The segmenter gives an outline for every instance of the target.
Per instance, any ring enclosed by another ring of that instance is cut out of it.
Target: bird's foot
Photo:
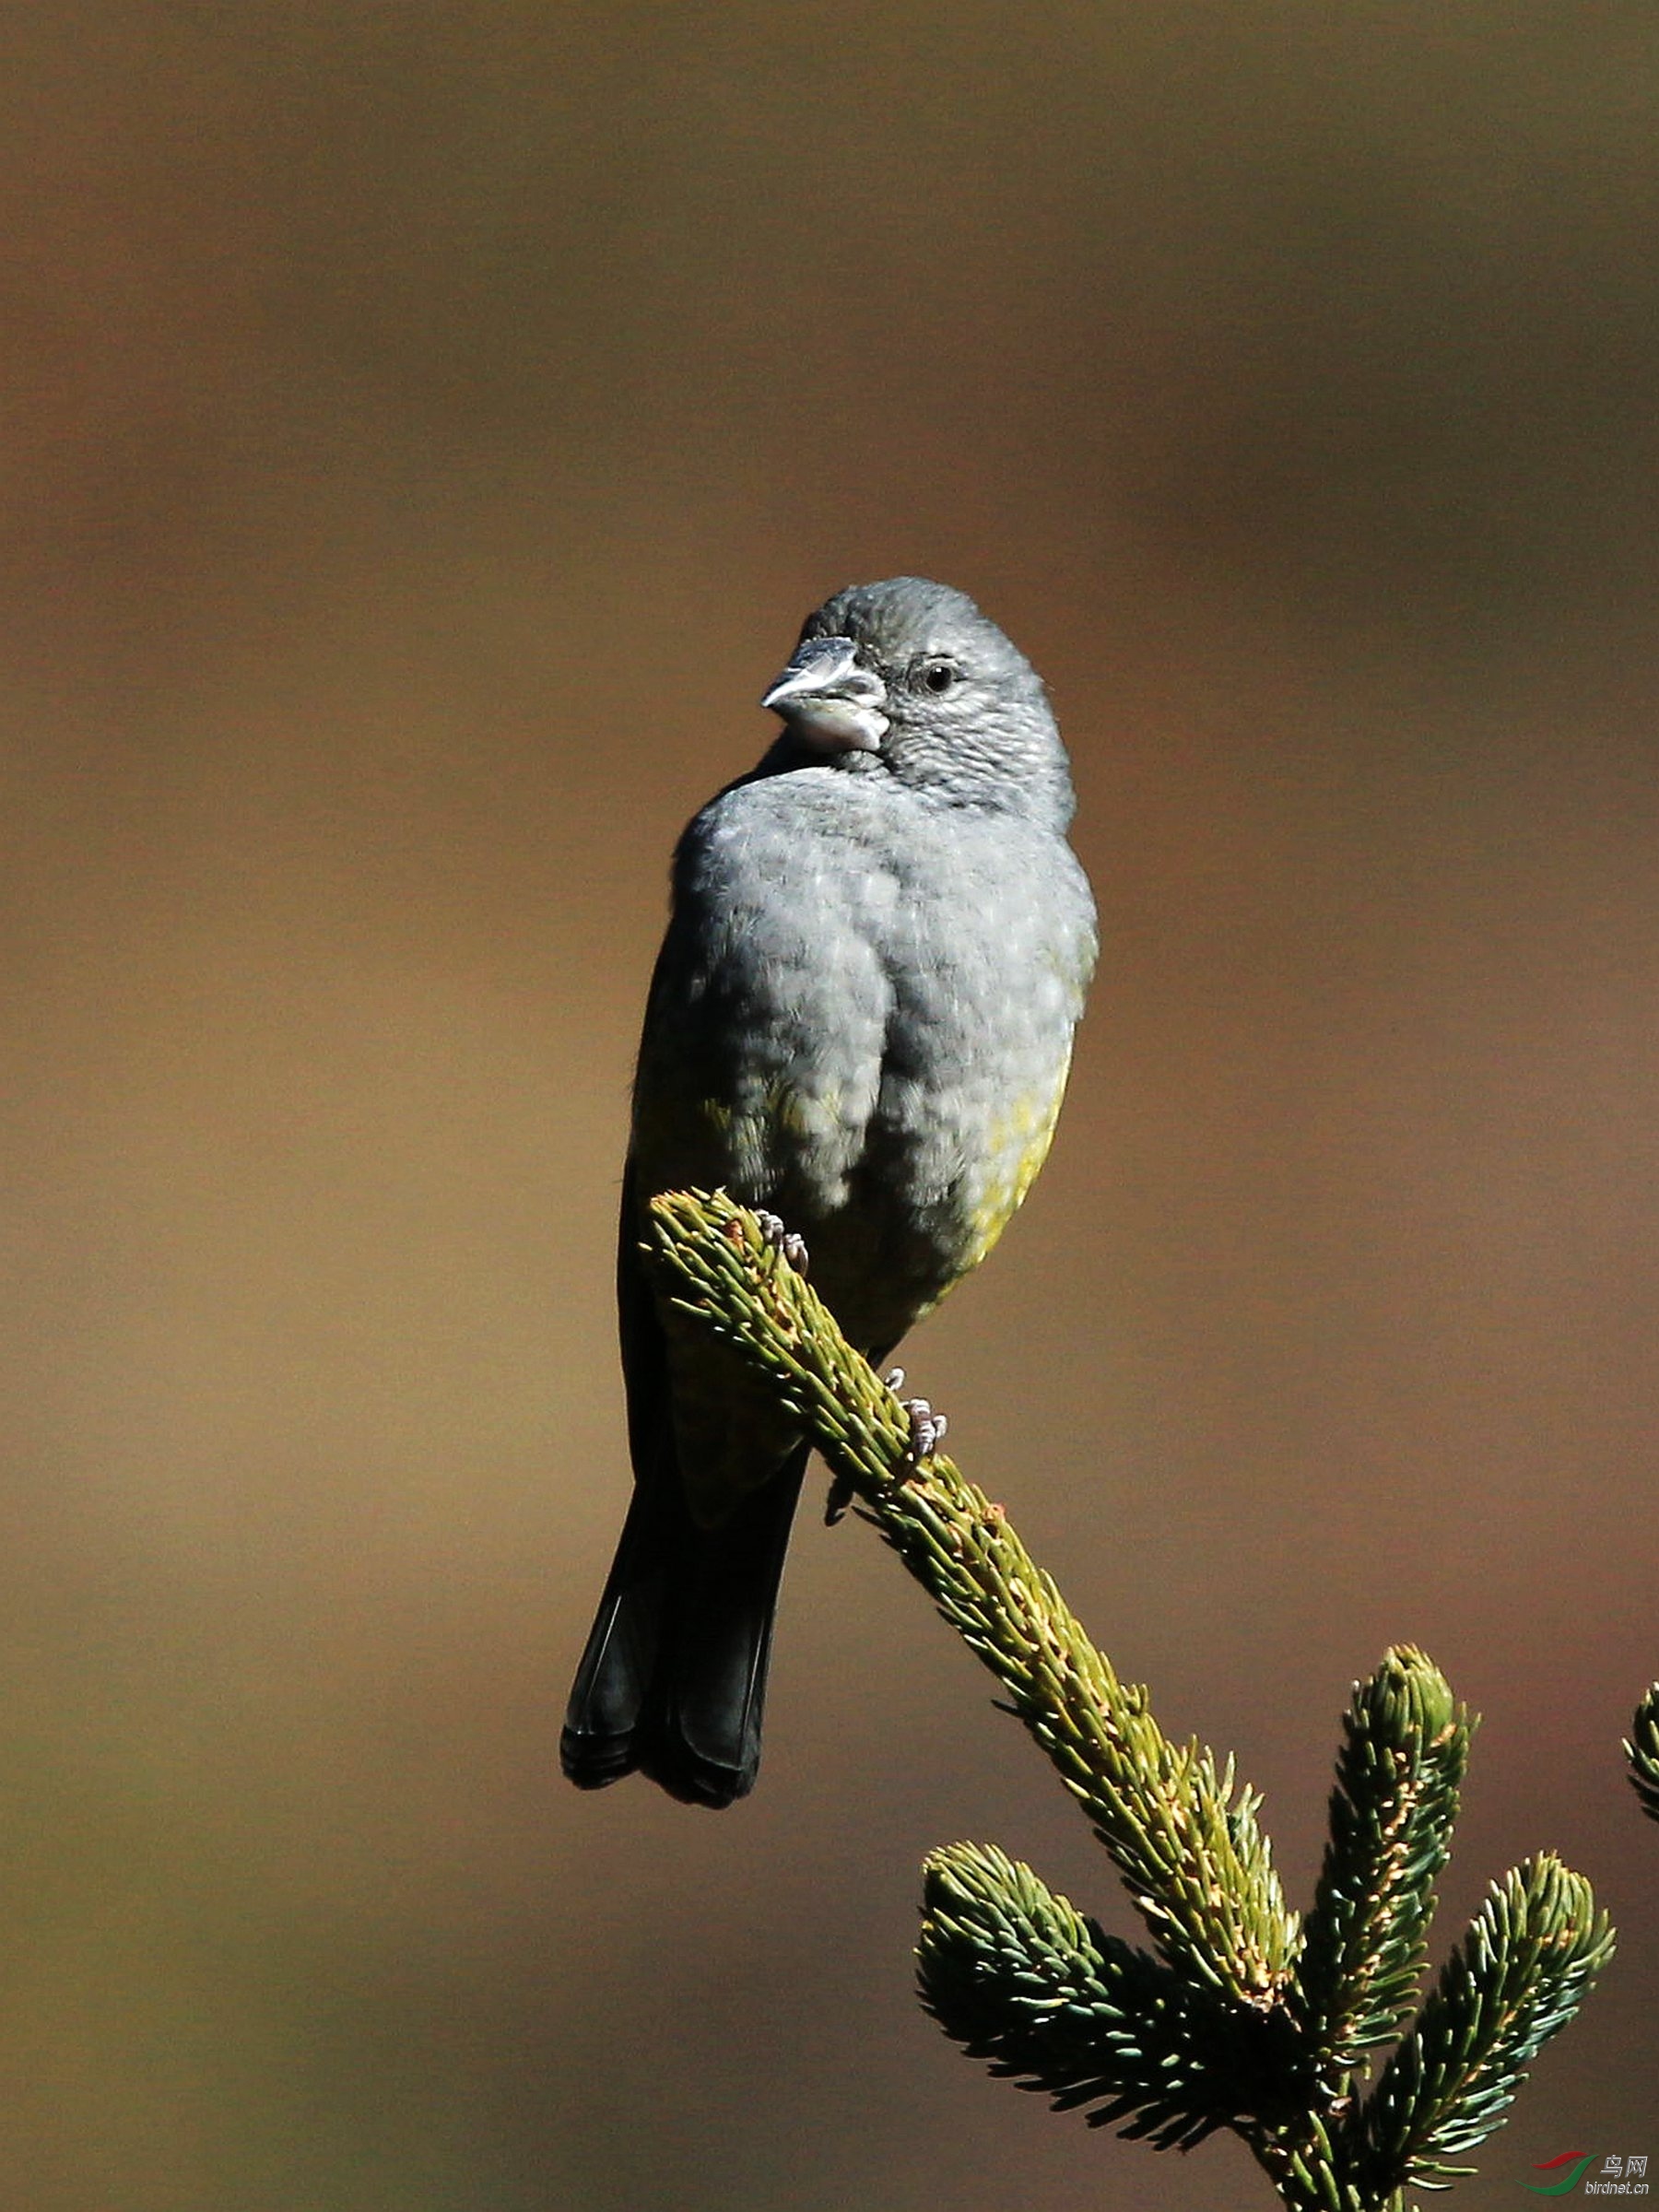
[[[947,1430],[948,1421],[947,1415],[935,1413],[927,1400],[917,1398],[901,1402],[909,1423],[909,1441],[901,1463],[906,1471],[906,1479],[917,1473],[924,1463],[935,1455]]]
[[[788,1230],[782,1218],[770,1211],[756,1208],[755,1217],[764,1241],[804,1277],[808,1274],[809,1257],[805,1241],[798,1233]]]

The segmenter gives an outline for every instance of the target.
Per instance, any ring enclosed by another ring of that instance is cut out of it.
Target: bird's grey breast
[[[1023,818],[935,804],[884,779],[811,769],[735,785],[695,818],[677,852],[674,911],[653,992],[636,1095],[635,1151],[647,1184],[721,1182],[747,1202],[771,1205],[807,1235],[827,1295],[887,1270],[908,1279],[907,1302],[918,1311],[969,1263],[980,1217],[1011,1181],[1036,1131],[1045,1147],[1094,951],[1093,909],[1084,877],[1063,837]]]

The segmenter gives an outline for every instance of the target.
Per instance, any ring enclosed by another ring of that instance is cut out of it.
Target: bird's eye
[[[932,659],[922,664],[920,671],[922,685],[930,694],[942,695],[949,691],[957,682],[960,672],[952,662],[943,659]]]

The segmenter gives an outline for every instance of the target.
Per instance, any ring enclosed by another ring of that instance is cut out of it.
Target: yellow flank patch
[[[639,1116],[650,1135],[683,1127],[686,1106],[703,1131],[725,1140],[742,1124],[758,1134],[769,1128],[799,1140],[808,1140],[835,1124],[841,1109],[841,1091],[834,1087],[822,1093],[805,1092],[778,1080],[768,1086],[759,1105],[741,1112],[726,1100],[710,1095],[687,1102],[665,1099],[657,1102],[654,1111]]]
[[[814,1135],[813,1101],[800,1091],[780,1081],[774,1081],[767,1088],[765,1103],[767,1116],[780,1133],[804,1140]]]
[[[1066,1068],[1063,1067],[1059,1082],[1045,1103],[1030,1097],[994,1122],[988,1134],[987,1153],[991,1164],[972,1217],[973,1239],[966,1266],[976,1266],[990,1253],[1027,1194],[1051,1147],[1064,1094]]]

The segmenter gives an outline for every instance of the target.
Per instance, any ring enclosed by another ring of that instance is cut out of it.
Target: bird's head
[[[924,579],[903,577],[841,590],[806,619],[794,655],[760,701],[786,723],[782,747],[794,764],[814,759],[859,774],[887,774],[950,803],[1020,812],[1065,828],[1074,806],[1066,759],[1041,681],[1019,650],[964,594]]]

